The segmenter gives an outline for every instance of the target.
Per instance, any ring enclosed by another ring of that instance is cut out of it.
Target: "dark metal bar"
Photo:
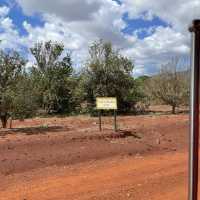
[[[102,131],[102,126],[101,123],[102,125],[101,120],[101,110],[99,110],[99,131]]]
[[[114,111],[114,129],[116,133],[117,131],[117,114],[115,109]]]
[[[200,20],[194,20],[192,25],[189,29],[190,32],[192,32],[192,59],[191,78],[191,82],[190,113],[190,135],[189,166],[189,190],[188,199],[191,200],[197,200],[198,198],[198,167],[199,145],[199,97],[200,69]]]

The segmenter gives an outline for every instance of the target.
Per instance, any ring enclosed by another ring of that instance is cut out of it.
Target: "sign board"
[[[96,106],[98,110],[112,110],[110,109],[114,110],[117,110],[117,99],[114,97],[100,97],[96,98]]]

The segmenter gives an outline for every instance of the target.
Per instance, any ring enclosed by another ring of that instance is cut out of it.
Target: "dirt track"
[[[1,200],[72,200],[101,200],[120,199],[163,200],[161,199],[180,200],[187,199],[187,187],[186,183],[187,175],[187,146],[188,116],[184,115],[178,115],[176,116],[169,116],[123,117],[119,118],[119,126],[120,130],[117,136],[111,131],[111,119],[105,118],[104,130],[101,134],[98,131],[97,119],[93,119],[76,117],[59,119],[59,118],[27,120],[24,122],[14,122],[15,128],[11,133],[9,129],[0,131],[0,176],[1,180],[0,195]]]

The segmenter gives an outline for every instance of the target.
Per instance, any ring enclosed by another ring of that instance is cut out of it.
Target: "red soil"
[[[162,115],[160,116],[136,116],[118,117],[118,124],[119,132],[115,134],[112,130],[112,119],[107,117],[103,119],[103,130],[100,134],[98,130],[98,118],[81,117],[53,118],[26,120],[24,122],[14,121],[13,126],[14,130],[0,130],[0,200],[122,200],[126,199],[139,200],[180,200],[187,199],[187,166],[188,126],[188,115]]]

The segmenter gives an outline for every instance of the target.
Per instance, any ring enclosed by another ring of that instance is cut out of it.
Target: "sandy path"
[[[133,156],[121,158],[117,157],[107,160],[91,161],[84,164],[80,164],[66,167],[50,167],[12,175],[4,179],[6,187],[0,190],[0,199],[3,200],[89,200],[87,199],[96,200],[94,199],[103,200],[131,199],[144,200],[180,200],[187,199],[187,186],[186,182],[187,176],[187,154],[182,152],[178,152],[174,153],[168,153],[158,156],[154,155],[142,157]]]

